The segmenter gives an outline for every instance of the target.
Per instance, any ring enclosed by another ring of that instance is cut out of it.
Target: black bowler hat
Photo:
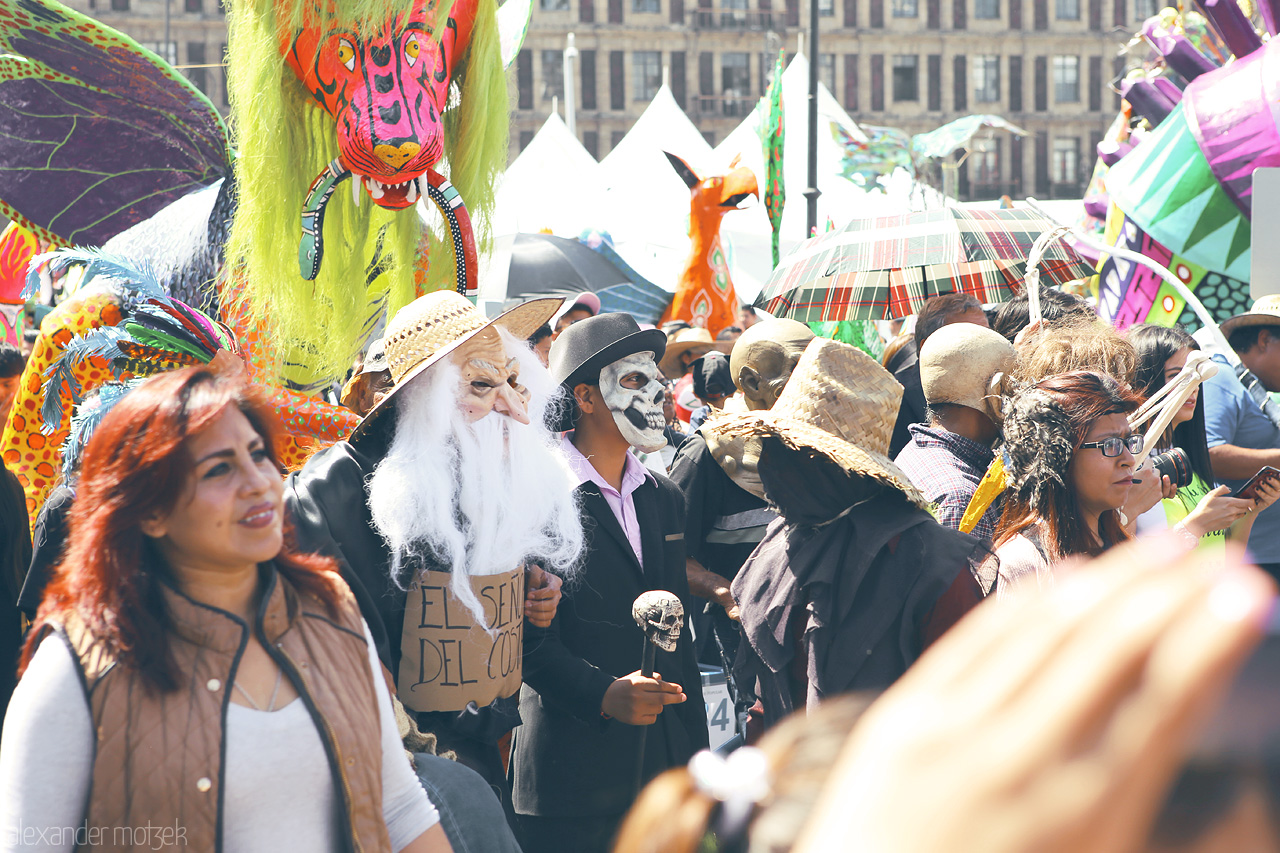
[[[553,379],[571,395],[573,387],[584,382],[595,383],[602,368],[626,356],[642,352],[652,352],[656,360],[660,360],[666,349],[666,336],[658,329],[641,330],[633,317],[625,313],[604,313],[582,320],[567,327],[553,342],[549,356],[549,370]],[[576,408],[571,402],[550,427],[559,430],[571,430]]]

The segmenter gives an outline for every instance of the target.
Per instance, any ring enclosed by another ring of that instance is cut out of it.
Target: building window
[[[727,116],[745,116],[754,105],[750,99],[749,54],[744,52],[731,52],[722,54],[722,77],[723,113]]]
[[[1057,19],[1062,20],[1080,20],[1080,0],[1055,0],[1055,10]]]
[[[918,0],[892,0],[892,16],[896,18],[914,18],[918,16]]]
[[[541,11],[569,11],[570,7],[570,0],[539,0]]]
[[[129,0],[111,0],[110,6],[112,11],[129,11]]]
[[[968,161],[971,173],[971,181],[976,184],[983,185],[997,184],[1000,180],[999,163],[999,152],[993,148],[992,150],[971,152]]]
[[[1162,0],[1134,0],[1134,20],[1137,22],[1142,22],[1155,15],[1167,4]]]
[[[820,17],[834,17],[834,8],[835,10],[834,0],[815,0],[818,4],[818,12]]]
[[[972,69],[974,86],[974,102],[990,103],[1000,101],[1000,56],[975,56]]]
[[[895,102],[913,102],[919,100],[918,72],[918,55],[897,55],[893,57],[892,82],[893,98]]]
[[[651,100],[657,92],[661,84],[661,53],[657,51],[634,51],[632,55],[633,61],[633,96],[635,100],[642,101]]]
[[[1054,138],[1053,143],[1051,161],[1051,180],[1056,184],[1074,184],[1078,182],[1078,158],[1079,140],[1075,138]]]
[[[541,96],[544,101],[549,101],[553,98],[563,99],[564,93],[563,64],[563,52],[558,50],[541,50],[542,79],[542,87]]]
[[[222,93],[222,103],[225,108],[230,106],[228,82],[227,78],[228,56],[228,47],[227,43],[222,43],[220,55],[221,57],[221,65],[220,69]]]
[[[162,59],[172,65],[177,65],[177,41],[171,41],[166,44],[162,42],[142,42],[142,46],[150,50]]]
[[[202,0],[184,0],[184,11],[188,13],[198,13],[202,12]]]
[[[657,14],[661,12],[660,4],[660,0],[632,0],[631,10],[636,13],[650,13]]]
[[[820,83],[826,86],[829,92],[834,93],[836,88],[835,63],[835,54],[819,54],[818,78]]]
[[[203,93],[208,93],[208,77],[207,73],[205,45],[201,42],[187,42],[187,66],[186,73],[191,82]]]
[[[974,15],[975,19],[986,20],[995,20],[1000,18],[1000,7],[999,0],[975,0],[974,5]]]
[[[1053,63],[1054,98],[1057,103],[1077,102],[1080,100],[1079,79],[1079,56],[1054,56]]]

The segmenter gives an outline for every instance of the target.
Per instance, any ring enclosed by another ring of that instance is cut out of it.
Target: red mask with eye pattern
[[[438,42],[430,38],[434,13],[428,9],[428,0],[417,0],[407,13],[398,15],[371,31],[357,33],[336,26],[324,32],[312,25],[282,39],[281,52],[316,102],[334,118],[341,163],[380,207],[398,209],[413,205],[422,189],[417,180],[443,155],[443,127],[441,117],[455,63],[469,44],[477,0],[456,0]]]

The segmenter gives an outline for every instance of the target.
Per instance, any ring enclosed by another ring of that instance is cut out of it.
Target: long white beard
[[[470,577],[504,573],[527,562],[535,562],[569,580],[577,568],[585,544],[575,494],[577,482],[560,447],[558,437],[545,428],[543,417],[556,386],[527,345],[504,334],[509,349],[521,362],[520,380],[531,391],[528,426],[496,412],[470,424],[458,406],[459,369],[446,360],[436,364],[399,392],[396,407],[397,428],[389,449],[368,481],[368,501],[374,526],[383,536],[392,554],[392,578],[406,588],[410,580],[400,577],[405,558],[433,559],[449,567],[453,594],[484,623],[483,609],[471,590]]]

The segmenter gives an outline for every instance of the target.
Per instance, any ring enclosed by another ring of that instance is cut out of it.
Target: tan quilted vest
[[[60,631],[80,664],[96,734],[96,749],[82,850],[131,851],[166,849],[164,843],[199,851],[222,851],[223,732],[229,695],[241,653],[248,639],[245,623],[228,613],[193,601],[164,584],[163,594],[176,629],[169,641],[185,686],[160,696],[145,686],[137,673],[116,663],[78,622],[72,621]],[[342,849],[352,851],[390,851],[390,844],[382,812],[382,759],[379,712],[358,606],[345,586],[340,618],[333,621],[319,602],[303,597],[272,568],[256,619],[268,651],[300,693],[320,733],[335,781]]]

